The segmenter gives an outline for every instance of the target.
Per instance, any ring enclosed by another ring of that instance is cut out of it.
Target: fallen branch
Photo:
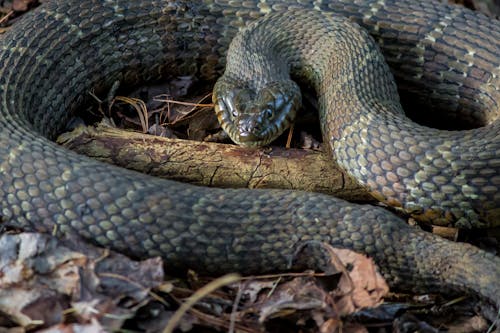
[[[249,149],[233,145],[172,139],[122,130],[102,125],[96,127],[80,127],[72,132],[62,135],[58,140],[62,145],[79,153],[110,163],[159,177],[208,186],[243,188],[281,188],[328,193],[348,200],[363,201],[370,201],[371,198],[367,192],[336,166],[326,154],[316,151],[301,149],[286,149],[278,147],[263,149]]]

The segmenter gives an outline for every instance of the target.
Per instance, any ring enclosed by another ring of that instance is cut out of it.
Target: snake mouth
[[[275,137],[279,136],[280,132],[278,134],[270,133],[269,128],[262,131],[257,130],[254,128],[250,128],[246,127],[246,129],[237,126],[238,122],[232,122],[230,123],[225,123],[222,128],[237,145],[249,148],[256,148],[265,146],[269,144],[273,141]]]
[[[259,129],[252,128],[248,130],[245,130],[240,127],[234,127],[236,133],[233,140],[236,143],[241,146],[248,147],[261,147],[265,146],[269,144],[282,134],[288,127],[287,125],[283,128],[278,128],[275,126],[270,125],[270,126],[264,129]]]
[[[244,131],[240,131],[239,136],[239,142],[243,144],[245,144],[244,143],[261,141],[261,137],[252,132]]]

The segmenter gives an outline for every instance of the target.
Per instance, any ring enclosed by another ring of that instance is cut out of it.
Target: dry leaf
[[[362,308],[373,307],[381,303],[383,296],[387,294],[389,288],[382,276],[378,272],[372,259],[347,249],[336,249],[325,243],[324,245],[331,255],[333,265],[338,269],[343,268],[337,266],[339,260],[344,267],[350,267],[348,274],[341,277],[338,287],[340,291],[337,295],[337,301],[341,310],[341,315],[345,315],[350,314]]]

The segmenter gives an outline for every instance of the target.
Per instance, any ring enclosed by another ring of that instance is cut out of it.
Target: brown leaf
[[[372,259],[347,249],[336,249],[327,244],[323,244],[331,256],[331,263],[337,270],[342,270],[342,267],[348,267],[351,269],[344,270],[347,274],[342,275],[338,285],[338,291],[336,291],[337,300],[336,301],[341,315],[345,315],[350,314],[362,308],[369,307],[373,307],[381,303],[383,297],[389,291],[389,287],[383,278],[378,272]]]

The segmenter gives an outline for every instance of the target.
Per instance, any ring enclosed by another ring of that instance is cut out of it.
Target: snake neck
[[[364,30],[344,17],[308,10],[294,10],[270,15],[251,24],[236,35],[229,48],[225,72],[215,86],[213,99],[216,105],[216,112],[223,128],[237,144],[249,146],[263,146],[273,141],[290,126],[300,105],[300,91],[293,79],[315,89],[320,101],[320,119],[323,126],[335,122],[337,127],[329,129],[323,128],[325,142],[336,142],[342,137],[344,128],[367,112],[402,113],[396,86],[388,67],[374,41]],[[370,109],[364,105],[389,106],[382,109]],[[277,100],[284,101],[291,105],[283,106]],[[271,116],[266,116],[269,108],[273,109]],[[284,115],[283,108],[289,113]],[[369,79],[363,79],[370,74]]]

